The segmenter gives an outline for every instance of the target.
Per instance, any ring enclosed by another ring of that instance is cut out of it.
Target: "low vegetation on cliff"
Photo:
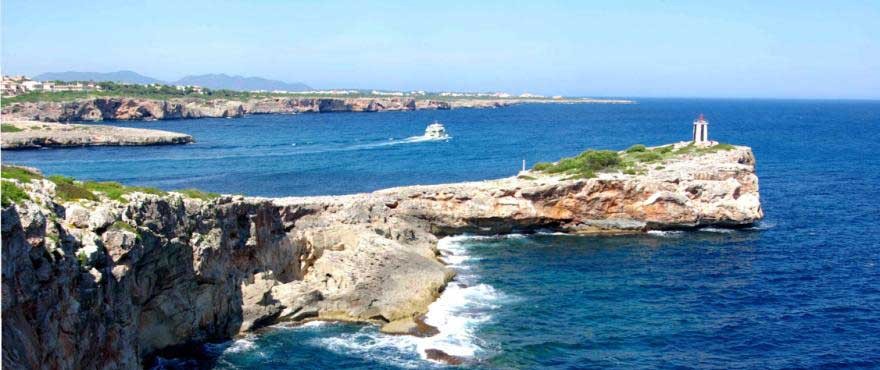
[[[9,133],[20,132],[24,130],[22,129],[10,124],[4,124],[0,125],[0,132],[5,133]]]
[[[544,162],[535,163],[533,170],[550,174],[563,174],[568,175],[572,178],[594,178],[598,172],[621,172],[625,174],[640,174],[644,173],[648,164],[658,164],[675,157],[688,154],[699,155],[734,149],[734,145],[726,144],[718,144],[707,147],[700,147],[692,144],[680,146],[670,145],[649,148],[642,144],[636,144],[621,152],[609,150],[599,150],[589,149],[574,157],[563,158],[554,163]],[[660,169],[664,166],[658,166],[654,169]]]
[[[27,183],[32,180],[47,179],[55,184],[55,193],[58,198],[66,201],[87,200],[95,201],[100,200],[102,196],[112,200],[123,201],[123,196],[136,192],[163,196],[169,194],[159,188],[136,186],[127,186],[116,182],[78,181],[70,177],[59,175],[53,175],[46,177],[38,173],[22,167],[3,165],[2,170],[2,199],[4,207],[28,198],[27,194],[16,183],[7,180],[15,180],[20,183]],[[221,195],[217,193],[207,192],[191,188],[174,191],[185,197],[204,200],[213,200]]]

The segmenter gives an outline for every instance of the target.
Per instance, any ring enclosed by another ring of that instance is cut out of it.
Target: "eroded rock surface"
[[[496,234],[519,230],[551,229],[569,232],[637,232],[651,229],[746,225],[763,218],[751,150],[743,146],[732,150],[678,159],[641,175],[600,174],[598,178],[573,180],[535,174],[535,179],[513,178],[480,182],[395,188],[362,195],[263,199],[225,196],[211,201],[186,198],[176,193],[165,196],[132,193],[124,201],[66,202],[56,198],[54,184],[44,179],[19,184],[32,199],[2,209],[2,263],[3,367],[8,368],[135,368],[153,351],[197,341],[226,338],[279,321],[329,319],[388,324],[388,332],[408,332],[418,329],[418,320],[454,274],[437,259],[437,238],[458,233]]]
[[[527,102],[582,103],[601,103],[622,104],[633,103],[626,100],[596,99],[578,99],[559,101],[520,99],[472,99],[440,100],[405,98],[311,98],[286,97],[258,98],[245,101],[218,99],[207,99],[185,98],[162,100],[135,98],[104,97],[64,102],[19,102],[2,105],[2,115],[22,120],[59,122],[117,120],[151,120],[240,117],[245,114],[356,112],[400,111],[466,108],[492,108]]]
[[[4,120],[3,124],[15,127],[21,131],[15,132],[5,132],[2,136],[2,149],[20,149],[54,147],[105,146],[133,146],[179,144],[192,143],[193,139],[190,135],[160,130],[118,127],[103,125],[63,124],[32,121],[12,121]]]

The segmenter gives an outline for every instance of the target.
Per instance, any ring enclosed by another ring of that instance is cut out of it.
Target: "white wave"
[[[487,284],[479,282],[479,276],[471,271],[471,263],[479,259],[470,255],[465,241],[496,238],[525,237],[515,236],[481,237],[468,236],[448,237],[440,240],[437,247],[443,254],[442,260],[458,272],[456,279],[449,283],[439,298],[430,305],[424,319],[426,324],[436,327],[440,333],[430,337],[422,337],[391,335],[378,332],[375,327],[365,327],[354,333],[315,339],[311,342],[338,353],[352,354],[373,360],[409,368],[424,368],[427,359],[425,351],[429,349],[437,349],[454,356],[469,358],[477,357],[489,349],[476,335],[480,326],[492,319],[492,314],[508,297]],[[413,360],[413,354],[417,354],[421,360]]]
[[[254,350],[256,346],[255,339],[252,335],[250,335],[244,338],[236,340],[230,346],[224,350],[224,353],[235,353]]]
[[[707,228],[702,228],[699,230],[705,232],[718,233],[732,233],[736,230],[725,228],[705,227]]]
[[[352,355],[366,359],[405,368],[421,368],[424,364],[420,358],[407,358],[407,354],[411,354],[417,350],[416,338],[408,336],[399,336],[384,334],[377,331],[375,327],[364,327],[357,332],[335,336],[312,339],[308,344],[317,345],[339,354]]]
[[[204,344],[204,348],[208,351],[213,353],[220,354],[236,353],[248,351],[253,351],[257,348],[257,344],[255,342],[256,336],[252,334],[249,334],[244,337],[239,339],[218,343],[208,343]]]
[[[659,236],[664,237],[676,237],[681,235],[685,232],[678,230],[648,230],[647,234]]]

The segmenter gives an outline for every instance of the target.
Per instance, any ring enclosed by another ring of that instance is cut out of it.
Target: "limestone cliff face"
[[[488,234],[545,229],[573,232],[633,232],[654,229],[746,225],[763,218],[751,149],[739,147],[733,150],[677,159],[643,175],[601,174],[598,178],[574,180],[538,175],[481,182],[397,188],[357,195],[263,199],[225,196],[211,201],[189,199],[174,193],[164,196],[133,193],[125,201],[65,202],[55,197],[55,184],[41,179],[21,185],[32,199],[2,209],[3,366],[10,368],[136,368],[145,356],[157,350],[194,341],[225,338],[279,321],[338,319],[383,324],[422,315],[453,275],[436,257],[436,238],[463,232]]]
[[[370,112],[433,109],[446,109],[468,107],[493,107],[506,105],[509,103],[496,101],[475,101],[451,103],[443,101],[425,100],[418,100],[410,98],[387,98],[383,99],[361,98],[264,98],[245,101],[227,100],[179,99],[159,100],[132,98],[94,98],[69,102],[32,102],[5,104],[2,109],[2,114],[18,119],[57,122],[117,120],[152,120],[237,117],[247,114],[353,112]]]

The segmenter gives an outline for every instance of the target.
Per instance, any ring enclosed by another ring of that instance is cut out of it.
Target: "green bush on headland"
[[[588,178],[595,177],[596,172],[612,170],[616,170],[620,168],[622,160],[618,152],[607,150],[594,150],[590,149],[581,153],[575,157],[564,158],[555,163],[551,163],[543,162],[535,164],[534,170],[555,174],[568,174],[578,178]]]
[[[699,155],[734,149],[734,145],[726,144],[718,144],[707,147],[700,147],[692,144],[676,148],[672,145],[650,148],[640,144],[636,144],[621,152],[606,150],[594,150],[590,149],[574,157],[562,158],[557,163],[540,162],[533,165],[533,170],[553,174],[567,174],[574,178],[593,178],[597,172],[609,172],[618,171],[629,175],[642,173],[646,170],[642,165],[652,163],[658,163],[680,155]],[[656,169],[662,169],[664,166],[657,166]]]

